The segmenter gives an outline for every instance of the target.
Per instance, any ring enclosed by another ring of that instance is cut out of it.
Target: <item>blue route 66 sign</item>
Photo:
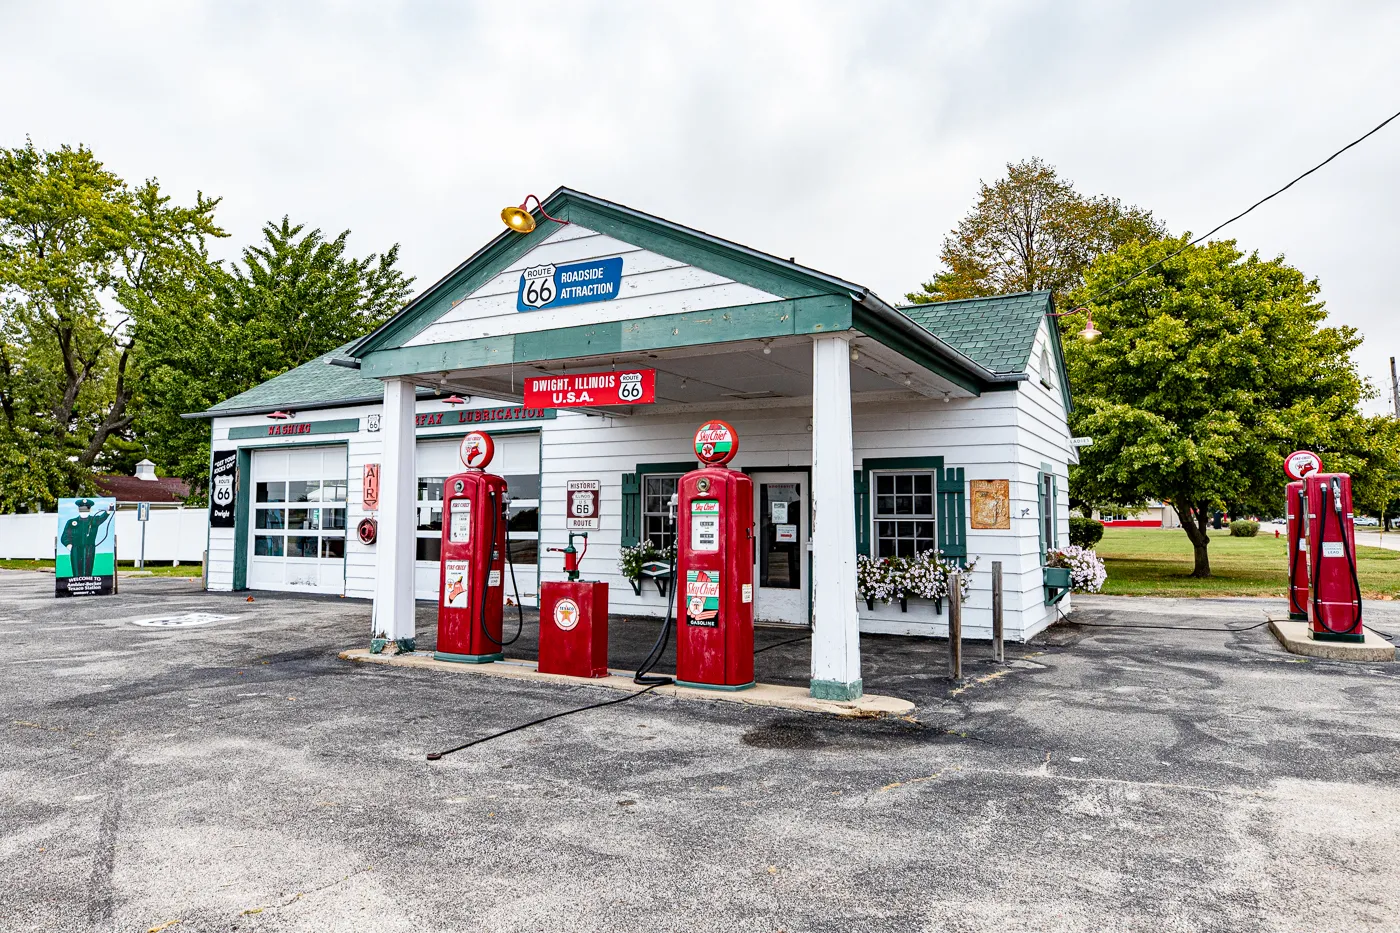
[[[558,265],[550,264],[528,267],[522,272],[517,297],[517,310],[522,312],[578,304],[611,300],[617,297],[620,290],[623,260],[620,256],[605,259]]]

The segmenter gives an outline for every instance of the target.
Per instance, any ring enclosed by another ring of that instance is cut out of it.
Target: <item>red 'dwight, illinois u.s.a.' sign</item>
[[[655,369],[639,369],[614,372],[601,372],[554,376],[531,377],[525,380],[524,403],[525,408],[557,408],[647,404],[655,403]]]

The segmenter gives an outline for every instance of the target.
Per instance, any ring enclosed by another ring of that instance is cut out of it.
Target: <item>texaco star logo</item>
[[[578,624],[580,614],[578,606],[573,600],[566,598],[558,601],[554,608],[553,615],[554,621],[560,630],[569,631]]]

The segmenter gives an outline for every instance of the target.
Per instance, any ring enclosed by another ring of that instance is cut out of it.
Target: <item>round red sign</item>
[[[1310,473],[1320,471],[1322,467],[1322,461],[1316,453],[1301,449],[1290,454],[1285,459],[1285,471],[1288,477],[1296,481],[1301,480]]]
[[[494,442],[489,434],[474,431],[463,437],[460,447],[460,457],[465,466],[474,470],[484,470],[494,456]]]
[[[739,448],[739,442],[736,432],[727,422],[715,420],[704,423],[697,431],[694,440],[694,449],[697,456],[703,463],[711,465],[720,465],[728,462],[736,455]]]

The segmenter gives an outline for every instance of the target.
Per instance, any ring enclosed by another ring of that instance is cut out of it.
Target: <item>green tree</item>
[[[1328,469],[1344,469],[1364,462],[1367,425],[1356,407],[1370,389],[1358,376],[1349,354],[1361,341],[1352,327],[1328,327],[1318,284],[1279,258],[1267,260],[1240,252],[1233,241],[1211,242],[1166,259],[1190,239],[1182,238],[1126,245],[1095,260],[1073,300],[1088,304],[1091,296],[1106,295],[1089,305],[1103,336],[1097,342],[1067,341],[1066,355],[1077,408],[1070,419],[1074,433],[1095,438],[1071,473],[1071,486],[1078,501],[1139,506],[1154,498],[1174,506],[1195,552],[1194,577],[1210,576],[1208,525],[1213,512],[1277,514],[1282,496],[1284,456],[1293,449],[1310,448],[1322,454]],[[1117,283],[1160,260],[1163,264],[1115,291]]]
[[[79,491],[111,440],[128,430],[135,416],[132,408],[137,389],[132,366],[140,351],[129,324],[133,315],[141,314],[205,265],[205,238],[223,235],[211,219],[218,200],[197,195],[193,207],[175,206],[152,178],[133,190],[83,146],[41,152],[30,140],[24,147],[0,150],[0,429],[0,509],[51,504],[56,497]]]
[[[358,259],[347,253],[348,230],[329,240],[317,228],[309,231],[284,219],[264,226],[262,243],[243,249],[240,263],[205,270],[203,276],[185,282],[179,301],[152,308],[149,314],[138,316],[136,329],[145,351],[140,364],[146,401],[136,425],[156,462],[201,490],[207,481],[209,446],[208,422],[182,419],[180,414],[200,411],[366,334],[398,310],[409,296],[412,280],[398,268],[398,246]]]
[[[1081,282],[1084,271],[1096,256],[1112,251],[1128,242],[1157,240],[1165,236],[1165,228],[1147,211],[1106,196],[1084,197],[1050,165],[1036,157],[1007,166],[1007,176],[990,185],[981,182],[976,206],[943,241],[940,258],[944,268],[918,290],[905,296],[914,304],[1049,289],[1058,299]]]

